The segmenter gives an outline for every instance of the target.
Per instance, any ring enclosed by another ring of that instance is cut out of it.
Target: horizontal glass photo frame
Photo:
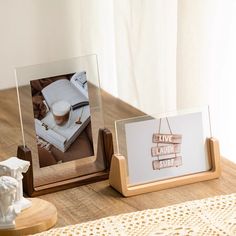
[[[124,156],[126,160],[128,184],[132,186],[170,179],[182,176],[205,172],[209,171],[212,167],[211,158],[209,158],[209,152],[207,143],[207,139],[212,137],[209,108],[205,107],[186,110],[168,112],[164,114],[150,115],[115,121],[116,131],[116,136],[118,155]]]

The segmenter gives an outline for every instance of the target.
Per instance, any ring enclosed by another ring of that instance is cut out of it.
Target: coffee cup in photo
[[[65,125],[68,121],[70,117],[71,107],[70,103],[64,100],[61,100],[54,103],[53,104],[51,108],[52,108],[52,113],[56,124],[60,126],[61,126]]]

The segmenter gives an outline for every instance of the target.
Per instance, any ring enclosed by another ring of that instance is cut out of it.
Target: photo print
[[[63,75],[35,80],[30,81],[32,97],[33,109],[39,159],[39,163],[40,167],[44,167],[56,164],[72,161],[77,159],[89,157],[94,155],[93,141],[92,136],[91,120],[86,72],[82,71],[77,73]]]
[[[129,184],[135,185],[162,180],[207,171],[212,167],[208,157],[206,138],[209,137],[210,132],[209,125],[209,120],[206,112],[197,111],[195,112],[190,112],[156,118],[150,117],[149,119],[143,120],[139,118],[129,120],[125,125],[125,137],[126,142],[127,158],[129,178]]]

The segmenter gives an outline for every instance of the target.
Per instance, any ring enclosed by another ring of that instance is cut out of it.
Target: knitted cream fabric
[[[199,200],[191,201],[158,209],[152,209],[108,217],[97,220],[61,228],[56,228],[36,235],[44,236],[51,235],[57,236],[66,235],[97,236],[101,235],[108,236],[146,236],[144,235],[153,236],[161,235],[166,236],[175,235],[186,236],[201,235],[205,236],[226,235],[232,236],[236,235],[236,193],[234,194],[221,196]]]

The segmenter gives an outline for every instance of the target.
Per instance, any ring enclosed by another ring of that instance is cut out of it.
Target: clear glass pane
[[[102,109],[98,68],[96,55],[90,55],[77,58],[61,61],[18,68],[16,70],[16,76],[21,117],[22,119],[22,126],[23,144],[27,146],[32,152],[35,186],[39,186],[50,183],[56,182],[67,179],[100,171],[106,168],[104,166],[95,164],[90,169],[78,170],[78,166],[87,163],[95,163],[97,150],[98,132],[100,128],[104,128],[104,123]]]
[[[211,162],[208,155],[207,144],[207,138],[211,138],[211,128],[208,108],[197,108],[199,109],[186,110],[170,112],[165,114],[149,115],[139,117],[116,121],[116,136],[118,153],[126,158],[128,168],[127,168],[130,186],[160,180],[206,171],[211,169]]]

